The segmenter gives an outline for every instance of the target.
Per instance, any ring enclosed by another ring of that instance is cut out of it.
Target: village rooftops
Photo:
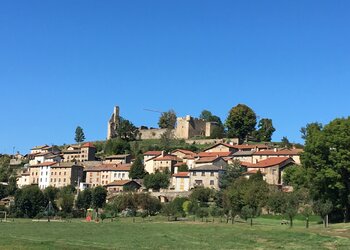
[[[57,163],[51,166],[54,168],[70,168],[74,166],[78,166],[81,167],[83,166],[74,162],[61,162]]]
[[[48,148],[49,146],[45,144],[45,145],[36,146],[31,149],[31,150],[35,150],[44,149]]]
[[[124,186],[130,183],[134,183],[138,185],[140,187],[141,185],[137,182],[133,180],[116,180],[114,181],[109,183],[104,186]]]
[[[87,167],[83,170],[87,172],[89,171],[91,172],[100,171],[130,171],[131,165],[132,164],[101,164],[97,166],[93,166]]]
[[[189,172],[179,172],[174,174],[173,173],[173,177],[184,178],[189,178],[190,174]]]
[[[30,167],[38,167],[51,166],[56,164],[58,162],[41,162],[43,163],[39,163],[34,165],[30,165]]]
[[[186,155],[194,155],[195,153],[189,150],[179,149],[175,149],[177,150],[174,150],[170,153],[180,152]]]
[[[163,151],[148,151],[144,153],[143,154],[143,155],[154,156],[161,155]]]
[[[292,163],[294,162],[292,158],[288,157],[271,157],[254,164],[250,163],[245,163],[241,162],[241,165],[250,168],[265,168],[283,164],[288,163]]]
[[[202,165],[204,166],[200,166],[192,168],[189,170],[190,172],[197,171],[219,171],[223,170],[223,168],[219,166],[213,165]]]
[[[205,157],[201,158],[195,161],[197,163],[211,163],[219,160],[223,158],[220,157]]]
[[[130,154],[120,154],[118,155],[114,155],[106,156],[105,159],[123,159],[130,156]]]
[[[197,154],[194,156],[201,157],[227,157],[233,154],[231,153],[233,152],[201,152]]]
[[[301,149],[276,149],[274,150],[266,150],[255,152],[254,155],[298,155],[304,151]]]
[[[96,147],[92,144],[94,143],[88,142],[86,143],[85,143],[80,147],[85,147],[94,148]]]
[[[254,151],[252,151],[248,150],[250,151],[238,151],[232,154],[233,157],[238,156],[252,156],[254,153]]]
[[[181,161],[183,160],[177,157],[178,156],[170,155],[166,155],[162,157],[155,158],[154,161]]]

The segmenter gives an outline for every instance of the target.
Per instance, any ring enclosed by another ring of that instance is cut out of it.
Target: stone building
[[[185,117],[178,117],[177,120],[176,128],[172,130],[172,134],[179,139],[187,139],[192,138],[197,136],[201,136],[210,137],[213,130],[218,124],[214,122],[208,122],[202,119],[194,118],[189,115]],[[108,123],[107,134],[107,139],[110,139],[116,137],[116,131],[118,127],[120,119],[119,114],[120,110],[118,106],[115,106],[113,113]],[[140,139],[159,139],[166,129],[160,129],[141,127],[139,130]]]

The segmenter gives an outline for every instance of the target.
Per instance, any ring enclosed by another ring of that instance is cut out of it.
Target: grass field
[[[165,218],[159,217],[149,221],[138,218],[134,224],[131,218],[120,219],[116,221],[105,220],[103,223],[85,222],[74,220],[70,222],[34,222],[24,219],[18,219],[13,222],[0,222],[0,249],[122,249],[350,249],[350,224],[333,224],[329,229],[325,229],[314,221],[309,229],[305,229],[303,221],[295,221],[295,226],[291,229],[285,225],[280,225],[280,220],[263,218],[256,219],[253,228],[245,223],[228,224],[216,222],[167,222]]]

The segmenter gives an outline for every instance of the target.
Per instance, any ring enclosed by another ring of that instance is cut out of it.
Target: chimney
[[[161,152],[161,157],[164,157],[165,153],[165,151],[163,149]]]
[[[276,151],[277,153],[277,148],[276,147],[273,149],[275,153]]]

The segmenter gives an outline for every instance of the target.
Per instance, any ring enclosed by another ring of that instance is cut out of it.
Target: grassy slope
[[[93,223],[87,223],[78,221],[68,222],[32,222],[28,220],[20,220],[8,223],[0,223],[0,237],[1,249],[46,249],[50,248],[71,249],[81,249],[85,247],[91,249],[169,249],[275,249],[350,249],[350,228],[343,224],[333,225],[332,229],[326,230],[315,224],[308,230],[304,229],[302,221],[296,221],[294,229],[290,229],[286,226],[280,226],[278,220],[264,219],[256,219],[253,228],[246,224],[238,224],[187,222],[143,222],[139,217],[136,223],[132,223],[130,219],[123,219],[115,222]]]

